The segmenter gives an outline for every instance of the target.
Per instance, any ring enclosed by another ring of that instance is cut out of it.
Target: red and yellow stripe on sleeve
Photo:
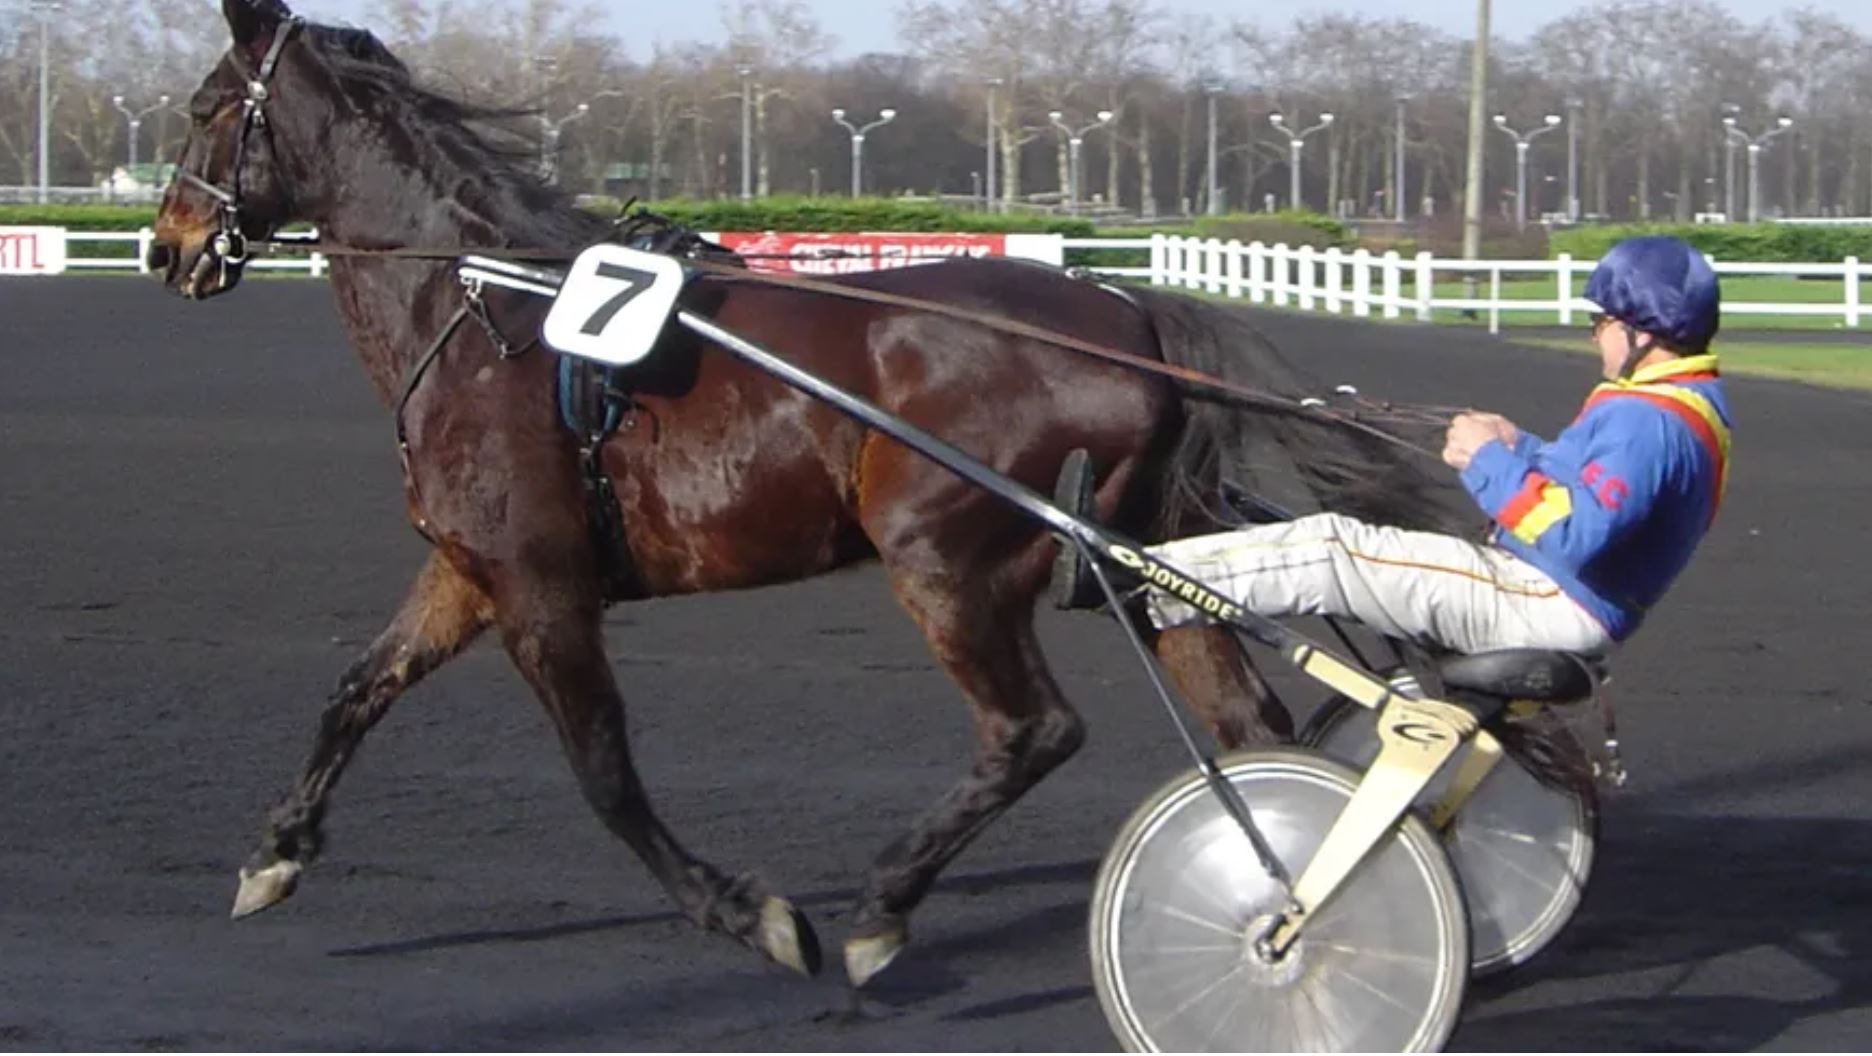
[[[1549,529],[1572,513],[1570,492],[1565,486],[1554,483],[1548,476],[1538,472],[1529,472],[1524,479],[1522,488],[1501,507],[1495,518],[1511,535],[1532,546]]]

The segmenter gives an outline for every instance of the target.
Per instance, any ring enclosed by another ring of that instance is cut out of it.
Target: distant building
[[[140,163],[134,166],[117,166],[101,187],[110,197],[144,197],[160,193],[173,178],[177,166],[172,163]]]

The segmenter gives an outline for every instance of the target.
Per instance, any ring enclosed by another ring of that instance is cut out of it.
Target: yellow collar
[[[1676,358],[1641,369],[1628,380],[1619,383],[1633,385],[1652,383],[1685,374],[1718,373],[1718,357],[1713,352],[1699,355]]]

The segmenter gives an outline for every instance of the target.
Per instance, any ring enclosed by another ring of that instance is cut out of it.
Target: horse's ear
[[[228,24],[235,44],[248,50],[263,52],[269,46],[280,22],[292,17],[291,11],[282,0],[222,0],[223,15]]]

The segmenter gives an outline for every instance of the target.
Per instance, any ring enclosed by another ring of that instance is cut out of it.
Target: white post
[[[1242,258],[1243,248],[1239,240],[1231,239],[1226,244],[1226,294],[1233,299],[1240,299],[1243,294],[1242,286],[1243,272]]]
[[[328,259],[324,254],[315,252],[311,255],[310,264],[310,273],[314,278],[324,276],[327,269]]]
[[[153,229],[144,226],[137,231],[137,268],[140,274],[148,274],[150,270],[148,262],[150,248],[153,241]]]
[[[1252,303],[1259,304],[1266,303],[1268,296],[1268,262],[1267,247],[1257,239],[1249,244],[1249,290]]]
[[[1369,317],[1371,313],[1371,256],[1368,250],[1361,248],[1353,253],[1353,303],[1355,315],[1359,317]]]
[[[1490,286],[1489,325],[1491,334],[1500,334],[1501,269],[1498,264],[1490,264]]]
[[[1329,248],[1324,254],[1324,281],[1326,296],[1327,310],[1335,314],[1341,314],[1343,310],[1342,292],[1344,285],[1344,267],[1342,250],[1335,246]]]
[[[1314,268],[1316,260],[1316,251],[1312,245],[1300,247],[1297,255],[1296,266],[1299,272],[1299,307],[1305,310],[1314,310],[1316,306],[1316,280]]]
[[[1203,275],[1205,291],[1212,294],[1221,293],[1224,266],[1223,257],[1223,246],[1218,238],[1210,238],[1203,245]]]
[[[1560,253],[1557,258],[1557,286],[1560,305],[1559,312],[1559,323],[1563,326],[1570,326],[1573,322],[1573,308],[1571,290],[1571,256],[1567,253]]]
[[[1188,289],[1196,289],[1202,282],[1202,245],[1199,239],[1187,238],[1183,242],[1182,266],[1183,286]]]
[[[1384,319],[1398,319],[1401,313],[1399,302],[1401,298],[1401,257],[1394,249],[1384,253],[1382,270],[1383,314]]]
[[[1845,257],[1845,326],[1853,328],[1858,328],[1861,314],[1860,307],[1859,261],[1856,256]]]
[[[1167,237],[1160,233],[1153,233],[1149,240],[1149,283],[1154,286],[1164,285],[1166,281],[1167,261]]]
[[[1289,306],[1291,289],[1290,276],[1291,255],[1285,243],[1276,243],[1272,250],[1273,254],[1272,261],[1274,268],[1273,288],[1275,297],[1274,304],[1278,307]]]
[[[1417,304],[1416,317],[1419,322],[1428,322],[1432,320],[1432,310],[1434,294],[1434,275],[1432,265],[1432,255],[1427,251],[1420,251],[1415,258],[1415,292]]]

